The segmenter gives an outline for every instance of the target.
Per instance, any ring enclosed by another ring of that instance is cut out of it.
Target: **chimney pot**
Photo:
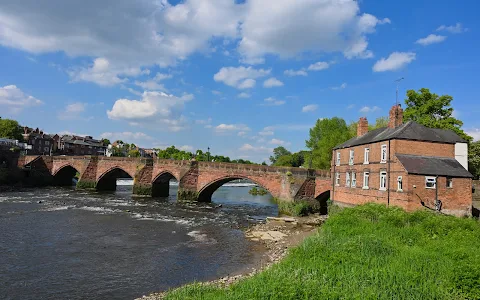
[[[367,132],[368,134],[368,121],[366,117],[361,117],[357,125],[357,137],[359,137],[365,135]]]

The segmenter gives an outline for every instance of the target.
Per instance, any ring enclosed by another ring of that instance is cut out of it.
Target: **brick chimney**
[[[357,125],[357,137],[359,137],[365,135],[367,132],[368,134],[368,121],[366,117],[361,117]]]
[[[396,105],[394,105],[391,109],[389,113],[389,122],[388,127],[391,128],[395,128],[403,124],[403,109],[402,109],[400,104]]]

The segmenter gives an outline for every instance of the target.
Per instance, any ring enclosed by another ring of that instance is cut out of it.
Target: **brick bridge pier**
[[[311,200],[325,200],[329,199],[331,183],[330,171],[296,168],[224,163],[135,158],[86,156],[24,156],[18,162],[19,167],[27,169],[48,178],[51,185],[71,185],[72,179],[78,174],[77,189],[108,190],[116,190],[116,178],[125,178],[130,177],[134,179],[133,194],[141,196],[165,197],[169,195],[169,179],[175,179],[179,182],[178,199],[184,200],[210,202],[213,194],[219,187],[228,182],[237,179],[249,179],[264,188],[274,197],[284,201]]]

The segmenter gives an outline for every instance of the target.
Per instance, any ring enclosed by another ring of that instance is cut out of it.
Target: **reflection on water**
[[[131,299],[150,292],[163,290],[196,280],[207,280],[223,276],[251,266],[259,251],[252,250],[259,247],[245,239],[239,228],[266,216],[277,215],[277,208],[268,196],[253,196],[247,193],[251,186],[223,186],[214,194],[212,204],[176,203],[177,186],[171,184],[170,197],[161,199],[131,198],[132,186],[120,180],[115,193],[94,193],[77,191],[70,189],[48,188],[0,195],[0,299]]]

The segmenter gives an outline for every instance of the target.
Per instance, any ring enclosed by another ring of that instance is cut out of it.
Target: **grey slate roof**
[[[456,159],[447,157],[420,156],[418,155],[396,154],[396,156],[409,174],[417,174],[422,175],[458,177],[469,178],[473,178],[472,174],[465,169]]]
[[[437,142],[453,144],[458,143],[466,143],[466,141],[461,138],[454,132],[450,130],[438,129],[429,128],[413,121],[410,121],[395,128],[391,128],[385,127],[373,130],[360,137],[355,137],[335,147],[334,149],[339,149],[344,148],[388,140],[395,139],[412,140]]]

